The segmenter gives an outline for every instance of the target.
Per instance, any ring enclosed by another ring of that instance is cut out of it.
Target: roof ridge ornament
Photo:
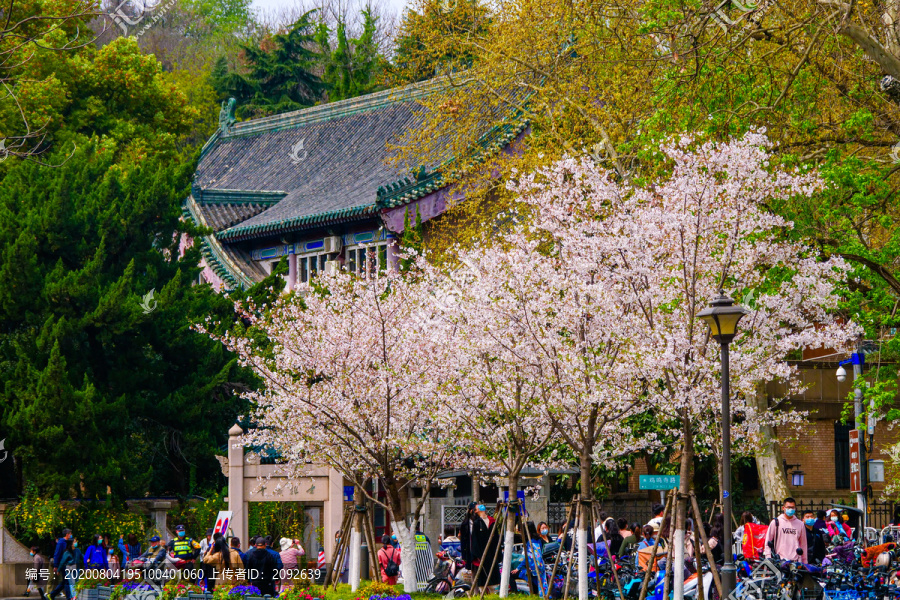
[[[229,133],[229,128],[235,124],[236,120],[234,114],[236,105],[236,101],[234,97],[222,102],[219,117],[219,129],[221,134],[225,135]]]

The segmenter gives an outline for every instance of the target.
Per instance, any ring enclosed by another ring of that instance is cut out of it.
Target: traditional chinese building
[[[202,279],[222,291],[248,287],[268,276],[282,257],[288,256],[287,286],[306,281],[322,270],[343,268],[362,274],[369,270],[395,267],[396,237],[403,231],[406,211],[426,222],[444,212],[451,195],[443,171],[448,161],[420,166],[411,173],[391,164],[390,144],[397,143],[404,134],[421,125],[428,116],[420,100],[441,90],[445,84],[436,80],[266,118],[234,123],[234,100],[223,105],[219,129],[203,148],[189,198],[184,203],[185,215],[215,232],[201,239],[204,267]],[[526,129],[526,122],[514,116],[497,114],[494,126],[486,127],[472,152],[482,158],[502,150]]]

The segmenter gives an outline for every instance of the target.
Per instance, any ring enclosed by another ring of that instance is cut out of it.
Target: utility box
[[[882,483],[885,481],[884,468],[884,461],[873,459],[868,461],[868,479],[870,483]]]

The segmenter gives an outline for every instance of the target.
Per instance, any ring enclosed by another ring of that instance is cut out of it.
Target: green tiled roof
[[[224,281],[227,292],[239,288],[245,289],[255,284],[228,256],[226,251],[214,236],[204,236],[201,240],[201,253],[205,261],[212,271]],[[182,211],[185,217],[191,219],[200,226],[209,227],[203,215],[193,197],[189,195],[182,207]]]

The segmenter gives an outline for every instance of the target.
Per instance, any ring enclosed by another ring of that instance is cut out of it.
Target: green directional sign
[[[680,486],[680,475],[639,475],[639,488],[642,490],[669,490]]]

